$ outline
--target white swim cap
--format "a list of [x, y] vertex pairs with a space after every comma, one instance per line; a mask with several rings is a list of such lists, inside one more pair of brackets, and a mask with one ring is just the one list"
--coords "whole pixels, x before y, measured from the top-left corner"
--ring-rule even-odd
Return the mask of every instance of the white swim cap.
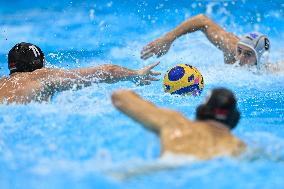
[[260, 60], [261, 56], [266, 52], [269, 52], [270, 48], [270, 42], [267, 36], [258, 32], [251, 32], [253, 33], [249, 33], [243, 36], [238, 43], [247, 47], [248, 47], [253, 50], [256, 56], [257, 61], [256, 64], [259, 67], [261, 63]]

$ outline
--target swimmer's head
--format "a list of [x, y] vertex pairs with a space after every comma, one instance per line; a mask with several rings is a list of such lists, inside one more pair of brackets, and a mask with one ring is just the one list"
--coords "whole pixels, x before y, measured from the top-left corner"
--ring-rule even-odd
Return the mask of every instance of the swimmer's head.
[[242, 65], [255, 65], [259, 67], [261, 63], [261, 58], [264, 54], [268, 54], [270, 49], [270, 42], [268, 38], [263, 34], [257, 32], [253, 32], [243, 36], [238, 43], [236, 51], [237, 58], [239, 61], [241, 66]]
[[209, 93], [204, 103], [200, 105], [197, 109], [196, 114], [196, 119], [199, 120], [214, 120], [222, 123], [226, 125], [229, 129], [233, 129], [237, 124], [240, 118], [240, 114], [236, 106], [237, 102], [235, 97], [233, 93], [229, 90], [224, 88], [216, 88]]
[[40, 69], [44, 67], [45, 59], [44, 55], [40, 48], [37, 46], [30, 43], [29, 43], [22, 42], [17, 44], [9, 51], [8, 58], [8, 67], [10, 71], [10, 74], [17, 72], [31, 72], [37, 69]]

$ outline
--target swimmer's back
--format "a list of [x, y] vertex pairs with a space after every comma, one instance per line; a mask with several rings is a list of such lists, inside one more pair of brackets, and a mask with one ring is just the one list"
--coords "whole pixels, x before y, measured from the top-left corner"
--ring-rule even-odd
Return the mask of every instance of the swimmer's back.
[[245, 147], [244, 143], [232, 135], [229, 130], [221, 124], [214, 121], [197, 121], [195, 122], [190, 122], [190, 124], [179, 127], [167, 127], [161, 131], [161, 140], [163, 145], [162, 153], [168, 152], [172, 152], [176, 154], [186, 154], [195, 156], [201, 159], [208, 159], [214, 156], [233, 155], [238, 155]]
[[162, 147], [161, 151], [162, 155], [168, 152], [193, 156], [199, 159], [209, 159], [216, 156], [237, 155], [245, 148], [245, 144], [231, 134], [229, 128], [225, 125], [212, 119], [211, 121], [192, 121], [188, 119], [180, 113], [169, 109], [159, 108], [150, 102], [143, 99], [134, 92], [125, 90], [121, 90], [113, 93], [112, 98], [113, 104], [121, 111], [140, 123], [146, 128], [160, 135]]

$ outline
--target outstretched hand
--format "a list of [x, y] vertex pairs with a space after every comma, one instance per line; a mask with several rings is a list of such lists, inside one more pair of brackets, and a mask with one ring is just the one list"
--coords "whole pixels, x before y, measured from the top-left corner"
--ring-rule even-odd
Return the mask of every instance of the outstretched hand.
[[143, 67], [142, 69], [135, 71], [137, 72], [137, 76], [133, 78], [134, 83], [138, 85], [147, 85], [151, 84], [151, 81], [158, 81], [159, 79], [154, 76], [157, 76], [161, 74], [162, 73], [158, 72], [152, 71], [153, 68], [157, 66], [160, 62], [159, 62]]
[[167, 37], [162, 37], [157, 39], [145, 46], [141, 52], [141, 58], [145, 60], [153, 56], [153, 55], [157, 55], [157, 57], [159, 57], [167, 53], [173, 41], [166, 38]]

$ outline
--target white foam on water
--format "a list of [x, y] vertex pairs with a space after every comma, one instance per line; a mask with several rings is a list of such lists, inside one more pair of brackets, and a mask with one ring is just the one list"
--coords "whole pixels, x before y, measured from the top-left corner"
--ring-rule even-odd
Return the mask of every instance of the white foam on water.
[[[281, 96], [283, 88], [284, 72], [275, 73], [263, 72], [233, 65], [224, 65], [223, 54], [211, 44], [201, 32], [184, 36], [174, 42], [169, 52], [159, 59], [153, 58], [143, 62], [140, 58], [140, 52], [145, 45], [176, 26], [171, 23], [165, 23], [165, 26], [148, 25], [151, 29], [139, 33], [132, 27], [145, 22], [140, 16], [133, 16], [128, 23], [125, 15], [119, 16], [111, 14], [101, 15], [93, 5], [82, 11], [79, 7], [75, 12], [67, 11], [41, 11], [35, 10], [11, 15], [2, 15], [1, 19], [9, 18], [0, 28], [5, 31], [5, 35], [9, 40], [0, 42], [4, 55], [18, 41], [30, 41], [41, 44], [53, 52], [46, 55], [49, 59], [49, 66], [66, 67], [63, 65], [71, 63], [65, 60], [61, 50], [95, 50], [101, 43], [110, 44], [103, 58], [93, 57], [82, 63], [81, 57], [70, 55], [73, 67], [88, 66], [95, 66], [106, 63], [112, 63], [133, 69], [137, 69], [160, 60], [161, 64], [154, 69], [161, 72], [160, 81], [149, 86], [139, 87], [130, 82], [122, 82], [115, 84], [96, 84], [78, 91], [72, 90], [56, 94], [49, 103], [38, 103], [34, 102], [26, 105], [0, 105], [0, 160], [8, 169], [8, 174], [14, 174], [10, 170], [26, 170], [35, 175], [51, 175], [55, 172], [60, 172], [81, 177], [86, 177], [95, 173], [127, 182], [133, 178], [144, 178], [148, 176], [155, 178], [159, 173], [164, 172], [162, 179], [171, 179], [169, 183], [177, 183], [181, 185], [191, 178], [203, 178], [218, 174], [218, 170], [232, 166], [238, 170], [253, 169], [252, 160], [261, 164], [265, 161], [274, 162], [281, 167], [283, 160], [283, 146], [284, 142], [282, 136], [273, 133], [275, 128], [271, 128], [257, 132], [250, 127], [266, 126], [269, 118], [262, 119], [258, 116], [275, 111], [282, 115], [281, 105], [267, 109], [260, 109], [255, 105], [262, 105], [264, 100], [282, 100], [274, 95], [274, 91]], [[114, 90], [125, 88], [134, 90], [144, 98], [160, 106], [180, 111], [190, 118], [194, 117], [194, 109], [202, 100], [206, 92], [215, 86], [225, 86], [235, 91], [239, 99], [239, 103], [245, 104], [244, 112], [252, 115], [252, 126], [246, 127], [242, 125], [235, 133], [248, 143], [251, 147], [244, 157], [231, 162], [230, 158], [212, 160], [210, 163], [203, 162], [201, 167], [193, 168], [199, 162], [189, 157], [169, 155], [159, 159], [159, 139], [118, 111], [112, 106], [110, 96]], [[178, 63], [186, 63], [197, 67], [203, 75], [205, 83], [205, 89], [201, 97], [177, 97], [164, 93], [162, 87], [163, 74]], [[280, 39], [284, 35], [279, 31], [279, 35], [271, 39], [272, 48], [270, 57], [273, 64], [279, 64], [280, 70], [283, 70], [283, 43]], [[226, 15], [217, 22], [225, 26], [228, 21], [233, 22], [236, 17], [225, 8], [214, 3], [208, 3], [207, 13], [214, 17], [214, 13]], [[253, 28], [266, 31], [278, 30], [272, 27], [268, 29], [258, 23], [249, 27], [234, 24], [227, 30], [242, 34]], [[41, 14], [45, 24], [36, 20], [27, 23], [15, 25], [8, 20], [21, 20], [23, 14], [28, 19]], [[279, 11], [270, 11], [268, 18], [280, 19], [282, 15]], [[187, 18], [193, 13], [189, 10], [179, 9], [178, 13], [183, 15]], [[114, 7], [116, 2], [109, 2], [103, 7]], [[189, 6], [195, 8], [202, 6], [195, 2]], [[180, 176], [172, 172], [176, 170], [180, 170]], [[151, 16], [154, 22], [160, 21]], [[257, 16], [262, 22], [265, 18]], [[189, 166], [185, 171], [181, 168]], [[243, 178], [247, 172], [243, 171]], [[256, 177], [261, 176], [254, 173]], [[56, 18], [56, 23], [52, 18]]]

